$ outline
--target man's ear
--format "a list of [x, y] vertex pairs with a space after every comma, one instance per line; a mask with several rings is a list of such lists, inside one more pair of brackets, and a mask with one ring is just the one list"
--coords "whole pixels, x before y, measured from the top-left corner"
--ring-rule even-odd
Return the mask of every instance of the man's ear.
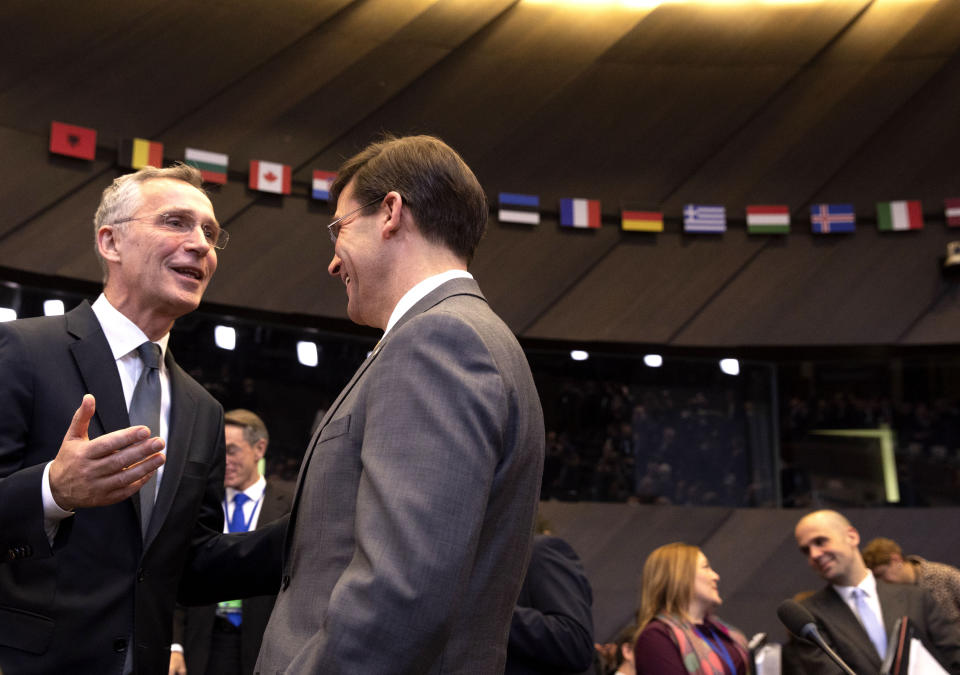
[[267, 439], [259, 439], [253, 447], [255, 452], [255, 455], [258, 460], [264, 457], [267, 446]]
[[119, 261], [118, 240], [118, 233], [114, 227], [110, 225], [102, 225], [97, 232], [97, 245], [99, 253], [104, 260], [115, 262]]
[[383, 238], [389, 238], [396, 235], [400, 229], [402, 216], [406, 208], [401, 195], [396, 191], [389, 191], [382, 202], [386, 210], [386, 215], [381, 230]]

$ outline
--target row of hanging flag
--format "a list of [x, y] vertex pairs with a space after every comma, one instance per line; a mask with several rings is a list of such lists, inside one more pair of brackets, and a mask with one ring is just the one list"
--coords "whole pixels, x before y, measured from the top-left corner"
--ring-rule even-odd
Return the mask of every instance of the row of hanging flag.
[[[49, 150], [53, 153], [89, 160], [95, 159], [97, 133], [94, 129], [52, 121]], [[919, 200], [877, 202], [876, 221], [878, 229], [884, 231], [906, 231], [923, 229], [923, 207]], [[855, 233], [856, 218], [852, 204], [819, 203], [810, 206], [810, 224], [813, 234]], [[254, 190], [283, 195], [291, 194], [291, 166], [272, 161], [250, 160], [248, 187]], [[748, 234], [789, 234], [791, 225], [791, 215], [788, 205], [747, 205], [745, 220]], [[537, 195], [500, 192], [497, 218], [502, 222], [539, 225], [541, 216], [540, 201]], [[686, 204], [683, 209], [683, 231], [687, 233], [724, 233], [727, 229], [728, 221], [725, 205]], [[601, 201], [592, 199], [568, 198], [559, 200], [559, 223], [562, 227], [596, 229], [602, 225]], [[137, 170], [148, 165], [160, 167], [163, 162], [163, 143], [139, 138], [123, 139], [119, 144], [118, 165]], [[187, 147], [183, 161], [201, 171], [204, 181], [219, 184], [227, 183], [229, 159], [227, 154]], [[664, 232], [664, 213], [656, 210], [621, 208], [621, 227], [623, 231]], [[329, 200], [329, 190], [336, 177], [335, 171], [313, 170], [310, 197], [320, 200]], [[945, 220], [949, 227], [960, 227], [960, 198], [945, 200]]]
[[[49, 152], [89, 160], [95, 159], [97, 133], [94, 129], [52, 121], [51, 126]], [[284, 195], [291, 194], [292, 167], [282, 163], [260, 160], [251, 160], [249, 164], [249, 175], [248, 186], [255, 190]], [[163, 143], [140, 138], [122, 139], [118, 147], [118, 165], [127, 168], [138, 169], [148, 166], [160, 167], [163, 163]], [[226, 185], [229, 161], [227, 154], [187, 147], [184, 154], [184, 163], [199, 169], [205, 182]], [[314, 199], [328, 200], [330, 188], [336, 176], [334, 172], [314, 170], [311, 195]]]
[[[918, 199], [876, 203], [876, 222], [880, 231], [900, 231], [921, 230], [924, 225], [922, 204]], [[819, 234], [854, 233], [857, 226], [853, 204], [819, 203], [810, 206], [810, 223], [812, 232]], [[788, 205], [747, 205], [745, 219], [748, 234], [789, 234], [791, 224], [791, 214]], [[689, 233], [722, 233], [727, 230], [728, 222], [726, 207], [722, 205], [686, 204], [683, 209], [683, 231]], [[540, 221], [539, 196], [513, 193], [499, 193], [498, 219], [503, 222], [537, 225]], [[600, 228], [602, 223], [600, 201], [588, 199], [560, 199], [559, 222], [562, 227], [583, 228]], [[663, 211], [621, 208], [621, 227], [623, 231], [664, 232], [664, 216]], [[960, 198], [944, 200], [944, 212], [947, 226], [960, 227]]]

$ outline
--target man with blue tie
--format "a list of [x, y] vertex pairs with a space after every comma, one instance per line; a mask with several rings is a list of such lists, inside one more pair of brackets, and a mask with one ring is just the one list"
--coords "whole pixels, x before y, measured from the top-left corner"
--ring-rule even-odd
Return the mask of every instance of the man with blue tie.
[[[230, 600], [202, 607], [178, 608], [174, 622], [174, 643], [171, 648], [170, 674], [215, 675], [239, 675], [253, 672], [265, 628], [275, 600], [275, 594], [239, 600]], [[226, 462], [224, 483], [226, 490], [224, 502], [225, 532], [246, 532], [255, 530], [289, 513], [292, 501], [292, 486], [280, 480], [268, 480], [261, 474], [261, 464], [269, 443], [269, 434], [264, 421], [254, 412], [242, 408], [225, 413]]]
[[[879, 673], [894, 624], [901, 617], [908, 616], [917, 636], [950, 673], [960, 673], [960, 628], [949, 621], [927, 592], [916, 587], [890, 584], [875, 578], [864, 562], [859, 548], [860, 534], [842, 514], [831, 510], [819, 510], [804, 516], [795, 527], [796, 543], [811, 567], [829, 584], [802, 602], [815, 618], [818, 629], [828, 644], [856, 673], [865, 675]], [[803, 673], [826, 675], [843, 672], [814, 643], [798, 638], [797, 654]]]

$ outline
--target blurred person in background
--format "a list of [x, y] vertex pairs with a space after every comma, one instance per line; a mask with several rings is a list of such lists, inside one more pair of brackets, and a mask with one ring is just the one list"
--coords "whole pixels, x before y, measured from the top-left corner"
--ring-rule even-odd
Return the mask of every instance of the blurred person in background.
[[745, 637], [742, 633], [719, 620], [713, 613], [722, 603], [718, 590], [719, 575], [712, 569], [706, 557], [698, 547], [678, 542], [659, 547], [648, 556], [643, 569], [634, 656], [636, 675], [688, 675], [694, 673], [709, 675], [746, 675], [749, 671], [749, 654]]

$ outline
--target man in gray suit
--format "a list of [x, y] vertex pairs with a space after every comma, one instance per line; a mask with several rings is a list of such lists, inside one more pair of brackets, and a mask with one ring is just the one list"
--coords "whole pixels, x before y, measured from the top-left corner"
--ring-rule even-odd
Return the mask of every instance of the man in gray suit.
[[527, 361], [511, 331], [492, 311], [466, 268], [485, 229], [488, 212], [486, 197], [474, 175], [455, 151], [435, 137], [413, 136], [376, 142], [343, 164], [331, 191], [338, 217], [329, 226], [335, 252], [328, 271], [345, 283], [350, 319], [385, 330], [382, 339], [326, 413], [304, 457], [285, 544], [282, 586], [264, 638], [256, 670], [261, 673], [502, 673], [510, 620], [528, 561], [544, 453], [543, 415]]

